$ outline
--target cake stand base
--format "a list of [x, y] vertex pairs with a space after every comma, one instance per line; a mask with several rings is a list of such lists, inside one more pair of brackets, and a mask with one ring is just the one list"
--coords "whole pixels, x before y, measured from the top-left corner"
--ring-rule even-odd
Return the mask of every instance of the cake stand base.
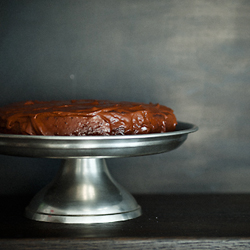
[[110, 174], [104, 159], [96, 158], [81, 158], [77, 159], [66, 159], [59, 170], [58, 174], [54, 180], [37, 194], [26, 208], [26, 217], [37, 221], [61, 223], [103, 223], [133, 219], [141, 215], [141, 209], [132, 195], [128, 192], [115, 181]]

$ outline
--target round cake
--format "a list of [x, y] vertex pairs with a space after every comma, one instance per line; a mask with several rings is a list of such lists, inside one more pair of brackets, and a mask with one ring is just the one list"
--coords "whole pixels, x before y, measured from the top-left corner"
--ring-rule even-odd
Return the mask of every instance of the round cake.
[[120, 102], [91, 100], [73, 100], [69, 101], [29, 101], [16, 103], [0, 108], [0, 133], [31, 135], [42, 135], [49, 136], [54, 135], [67, 136], [102, 135], [128, 135], [139, 134], [160, 133], [174, 131], [177, 125], [177, 121], [172, 109], [162, 105], [156, 104], [149, 104], [130, 102]]

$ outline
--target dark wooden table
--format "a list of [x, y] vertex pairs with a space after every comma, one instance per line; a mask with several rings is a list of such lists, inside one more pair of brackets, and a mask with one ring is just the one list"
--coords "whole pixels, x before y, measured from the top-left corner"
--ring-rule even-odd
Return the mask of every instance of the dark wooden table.
[[23, 216], [24, 209], [31, 197], [13, 196], [15, 197], [1, 197], [0, 212], [0, 249], [96, 249], [190, 249], [250, 249], [250, 195], [246, 194], [224, 194], [210, 195], [206, 194], [204, 195], [140, 195], [135, 197], [143, 210], [143, 215], [136, 219], [120, 222], [101, 224], [95, 224], [77, 225], [48, 223], [32, 221]]

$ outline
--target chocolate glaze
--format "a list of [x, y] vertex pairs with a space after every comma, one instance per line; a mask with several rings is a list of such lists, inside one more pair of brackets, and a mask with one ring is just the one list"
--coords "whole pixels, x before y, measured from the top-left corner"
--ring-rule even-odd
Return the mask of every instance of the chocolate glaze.
[[71, 136], [94, 135], [122, 135], [139, 134], [158, 133], [174, 131], [177, 123], [173, 110], [165, 106], [157, 104], [149, 104], [129, 102], [119, 102], [90, 100], [74, 100], [70, 101], [32, 101], [16, 103], [0, 108], [0, 133], [34, 135], [56, 135]]

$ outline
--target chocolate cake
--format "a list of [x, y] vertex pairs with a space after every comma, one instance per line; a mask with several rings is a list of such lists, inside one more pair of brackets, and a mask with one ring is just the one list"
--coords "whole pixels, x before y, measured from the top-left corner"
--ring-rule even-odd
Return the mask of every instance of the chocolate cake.
[[177, 123], [173, 110], [165, 106], [157, 104], [149, 104], [129, 102], [97, 101], [99, 100], [73, 100], [71, 101], [30, 101], [16, 103], [0, 108], [0, 133], [32, 135], [43, 135], [47, 136], [51, 135], [72, 136], [95, 135], [122, 135], [141, 134], [158, 133], [174, 131]]

